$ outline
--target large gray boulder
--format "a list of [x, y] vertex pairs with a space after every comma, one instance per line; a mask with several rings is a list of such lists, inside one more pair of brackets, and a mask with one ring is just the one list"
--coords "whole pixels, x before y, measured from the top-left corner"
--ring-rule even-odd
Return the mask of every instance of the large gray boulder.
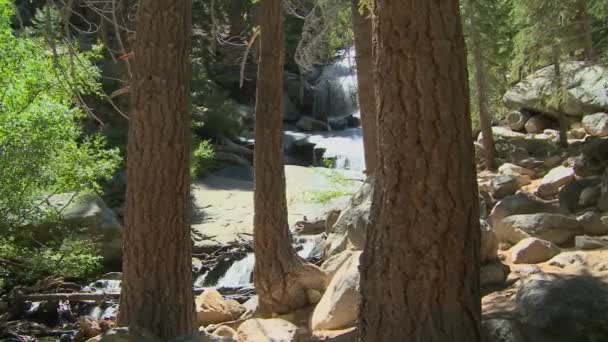
[[493, 227], [495, 231], [502, 229], [501, 225], [505, 218], [512, 215], [542, 213], [562, 213], [565, 211], [558, 206], [551, 203], [540, 200], [524, 192], [520, 192], [512, 196], [509, 196], [503, 199], [496, 204], [488, 217], [488, 223]]
[[84, 228], [85, 234], [99, 244], [100, 253], [104, 258], [104, 262], [113, 262], [121, 260], [122, 250], [122, 237], [123, 229], [114, 212], [108, 208], [101, 197], [92, 193], [65, 193], [49, 196], [46, 202], [43, 206], [43, 210], [50, 210], [59, 213], [59, 217], [62, 223], [69, 227], [76, 228]]
[[[564, 76], [564, 86], [569, 95], [562, 107], [563, 112], [568, 115], [581, 117], [585, 115], [608, 110], [608, 97], [605, 86], [608, 81], [608, 69], [597, 65], [586, 66], [584, 62], [568, 62], [561, 65]], [[507, 91], [503, 99], [507, 107], [517, 110], [524, 109], [544, 113], [557, 117], [558, 110], [551, 99], [555, 92], [554, 78], [555, 74], [553, 66], [548, 66], [533, 73], [512, 88]]]
[[576, 235], [580, 235], [583, 231], [581, 224], [575, 219], [564, 215], [544, 213], [514, 215], [506, 217], [502, 222], [498, 229], [496, 229], [497, 236], [500, 242], [515, 243], [529, 237], [534, 237], [552, 242], [559, 245], [571, 241]]
[[524, 279], [518, 290], [516, 297], [516, 302], [521, 315], [521, 323], [526, 326], [526, 332], [530, 328], [538, 330], [548, 337], [553, 337], [549, 341], [564, 342], [568, 341], [587, 342], [595, 342], [608, 341], [608, 285], [602, 280], [592, 277], [543, 274], [537, 274]]
[[585, 116], [582, 120], [582, 124], [587, 134], [594, 136], [603, 137], [608, 136], [608, 113], [596, 113]]

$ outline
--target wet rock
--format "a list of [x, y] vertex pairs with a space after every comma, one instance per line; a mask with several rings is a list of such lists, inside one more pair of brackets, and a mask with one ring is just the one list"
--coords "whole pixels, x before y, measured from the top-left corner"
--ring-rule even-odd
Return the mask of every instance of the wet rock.
[[601, 112], [598, 113], [587, 115], [583, 117], [582, 122], [583, 127], [588, 135], [602, 137], [608, 136], [608, 114]]
[[559, 245], [571, 241], [574, 237], [582, 232], [583, 228], [577, 220], [564, 215], [543, 213], [533, 214], [513, 215], [505, 218], [502, 223], [496, 231], [499, 241], [503, 241], [512, 243], [516, 243], [528, 237], [534, 237], [552, 242]]
[[318, 304], [316, 306], [311, 317], [310, 323], [312, 331], [323, 330], [335, 330], [347, 328], [355, 325], [358, 313], [358, 303], [360, 298], [359, 283], [360, 276], [358, 271], [360, 253], [354, 253], [340, 268], [332, 279]]
[[297, 327], [293, 324], [285, 320], [274, 318], [276, 319], [249, 319], [240, 325], [237, 333], [239, 342], [297, 342]]
[[569, 167], [559, 166], [549, 171], [545, 176], [544, 176], [538, 189], [539, 196], [544, 198], [552, 196], [558, 193], [560, 187], [566, 185], [574, 180], [574, 169]]
[[511, 248], [512, 262], [515, 264], [534, 264], [544, 262], [550, 259], [560, 253], [560, 249], [551, 242], [535, 238], [526, 238], [517, 243], [516, 245]]
[[239, 318], [246, 310], [246, 308], [235, 300], [225, 300], [217, 290], [208, 288], [200, 295], [195, 298], [195, 303], [197, 319], [198, 324], [205, 326], [211, 324], [215, 324], [235, 320]]

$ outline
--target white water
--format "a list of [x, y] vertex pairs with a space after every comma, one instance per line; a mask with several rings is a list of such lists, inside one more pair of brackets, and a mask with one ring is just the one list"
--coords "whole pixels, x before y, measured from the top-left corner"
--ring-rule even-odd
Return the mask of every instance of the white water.
[[88, 316], [94, 319], [108, 319], [117, 317], [118, 309], [118, 304], [114, 304], [108, 307], [104, 308], [103, 308], [99, 306], [95, 306], [90, 312]]
[[253, 271], [255, 262], [255, 258], [253, 253], [249, 253], [246, 257], [233, 263], [223, 276], [219, 279], [215, 287], [219, 288], [224, 287], [240, 287], [247, 286], [251, 284], [251, 278]]
[[340, 58], [335, 62], [324, 67], [315, 86], [315, 100], [313, 117], [321, 119], [327, 117], [340, 118], [352, 115], [357, 111], [357, 79], [355, 61], [355, 49], [353, 47], [343, 52]]

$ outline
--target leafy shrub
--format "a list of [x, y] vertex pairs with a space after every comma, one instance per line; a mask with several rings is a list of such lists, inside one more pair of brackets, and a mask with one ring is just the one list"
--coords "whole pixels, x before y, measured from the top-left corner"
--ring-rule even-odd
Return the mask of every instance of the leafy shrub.
[[216, 166], [215, 153], [212, 145], [209, 140], [203, 140], [198, 143], [193, 151], [190, 171], [192, 179], [193, 178], [199, 177], [204, 175], [210, 171]]
[[[38, 223], [53, 220], [56, 214], [39, 210], [40, 198], [47, 194], [77, 191], [100, 191], [99, 181], [110, 178], [119, 164], [120, 158], [117, 150], [106, 149], [103, 137], [98, 135], [84, 136], [81, 128], [84, 115], [74, 100], [86, 94], [97, 94], [99, 90], [99, 70], [91, 63], [97, 52], [79, 52], [75, 43], [56, 43], [52, 49], [47, 46], [44, 38], [32, 30], [15, 35], [10, 25], [14, 4], [8, 0], [0, 0], [0, 237], [0, 260], [3, 271], [16, 279], [27, 279], [48, 274], [58, 275], [81, 276], [95, 268], [97, 256], [86, 240], [79, 239], [71, 232], [61, 229], [53, 231], [53, 241], [41, 243], [32, 240], [28, 231]], [[14, 265], [27, 265], [20, 268]]]

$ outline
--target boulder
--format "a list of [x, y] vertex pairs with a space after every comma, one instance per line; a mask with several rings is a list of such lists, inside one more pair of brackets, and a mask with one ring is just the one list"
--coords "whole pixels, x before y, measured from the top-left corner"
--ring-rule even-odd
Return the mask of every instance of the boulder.
[[546, 130], [545, 129], [549, 127], [551, 123], [548, 119], [541, 115], [537, 115], [533, 116], [527, 120], [524, 126], [527, 133], [536, 134], [542, 133]]
[[218, 328], [213, 331], [213, 335], [224, 337], [229, 337], [235, 340], [237, 336], [237, 332], [232, 328], [227, 326], [219, 326]]
[[321, 266], [321, 269], [326, 272], [330, 281], [333, 277], [343, 265], [353, 257], [353, 254], [357, 254], [359, 255], [362, 253], [359, 251], [355, 251], [349, 249], [333, 255], [325, 260]]
[[521, 317], [521, 323], [527, 327], [539, 329], [549, 337], [546, 341], [564, 342], [568, 341], [587, 342], [608, 341], [608, 291], [608, 287], [604, 281], [593, 277], [545, 274], [537, 274], [524, 279], [518, 289], [516, 296], [516, 301]]
[[249, 319], [240, 325], [237, 332], [238, 342], [297, 342], [297, 326], [283, 319], [273, 318], [275, 319]]
[[505, 175], [514, 176], [524, 176], [524, 175], [528, 176], [532, 178], [535, 176], [535, 171], [526, 168], [521, 166], [510, 163], [505, 163], [499, 167], [498, 170], [501, 174]]
[[583, 267], [587, 265], [587, 259], [585, 255], [579, 252], [565, 252], [559, 254], [550, 260], [548, 261], [549, 265], [561, 268], [569, 268], [573, 267], [575, 268], [579, 268]]
[[601, 190], [600, 186], [601, 180], [595, 177], [596, 178], [588, 178], [577, 180], [563, 186], [558, 195], [559, 202], [560, 206], [569, 212], [574, 213], [582, 209], [594, 206], [598, 203], [601, 195]]
[[325, 255], [328, 257], [350, 248], [362, 250], [365, 245], [367, 227], [369, 223], [369, 217], [373, 193], [373, 180], [369, 179], [362, 186], [358, 192], [354, 194], [349, 203], [348, 207], [342, 211], [336, 222], [329, 231], [325, 245]]
[[505, 265], [498, 261], [493, 263], [482, 265], [480, 271], [480, 286], [490, 286], [503, 285], [505, 282], [510, 272], [509, 266]]
[[582, 214], [577, 217], [577, 221], [581, 224], [583, 228], [583, 232], [588, 235], [597, 236], [608, 235], [608, 225], [602, 218], [601, 214], [598, 212], [593, 210], [589, 210]]
[[326, 131], [330, 131], [329, 125], [325, 122], [317, 120], [311, 117], [303, 116], [297, 121], [296, 126], [299, 130], [307, 132]]
[[575, 247], [579, 249], [586, 250], [591, 250], [603, 248], [608, 248], [608, 239], [604, 238], [591, 237], [587, 236], [575, 236]]
[[571, 241], [574, 237], [582, 232], [583, 228], [577, 220], [564, 215], [544, 213], [533, 214], [513, 215], [505, 218], [500, 226], [495, 230], [499, 241], [504, 242], [516, 243], [528, 237], [534, 237], [546, 240], [556, 244], [562, 244]]
[[497, 249], [498, 251], [498, 240], [495, 232], [491, 226], [484, 220], [480, 220], [481, 238], [481, 245], [480, 256], [482, 264], [493, 262], [498, 260]]
[[494, 197], [500, 199], [513, 194], [520, 188], [520, 185], [517, 178], [513, 176], [508, 176], [504, 175], [500, 176], [494, 178], [491, 183], [492, 193]]
[[542, 179], [541, 183], [537, 191], [539, 196], [544, 198], [552, 196], [558, 193], [560, 188], [561, 187], [575, 180], [575, 173], [573, 168], [563, 166], [559, 166], [549, 171]]
[[[608, 81], [608, 69], [597, 65], [588, 66], [585, 62], [566, 62], [561, 65], [564, 76], [563, 85], [568, 92], [567, 98], [560, 108], [565, 114], [578, 117], [597, 112], [608, 110], [608, 96], [604, 86]], [[506, 92], [503, 99], [506, 106], [516, 110], [525, 109], [548, 114], [557, 118], [559, 110], [554, 106], [554, 101], [550, 101], [556, 91], [554, 83], [555, 70], [553, 66], [548, 66], [531, 74]]]
[[242, 314], [246, 312], [246, 308], [235, 300], [230, 300], [224, 299], [218, 291], [214, 289], [208, 288], [200, 295], [195, 298], [196, 315], [198, 324], [203, 326], [231, 321], [238, 319]]
[[[495, 205], [488, 217], [488, 222], [494, 229], [496, 231], [502, 228], [501, 225], [503, 220], [507, 217], [512, 215], [542, 213], [562, 213], [565, 211], [557, 206], [551, 203], [540, 200], [529, 194], [521, 192], [514, 195], [504, 198]], [[504, 241], [499, 238], [499, 241], [505, 242]]]
[[582, 127], [577, 127], [579, 128], [573, 128], [568, 131], [567, 134], [568, 139], [583, 139], [585, 138], [587, 134], [586, 130]]
[[354, 326], [356, 323], [358, 312], [358, 303], [360, 298], [359, 283], [360, 276], [358, 268], [359, 264], [359, 259], [361, 252], [353, 254], [341, 267], [332, 279], [318, 304], [316, 306], [310, 320], [310, 326], [313, 331], [324, 330], [336, 330], [348, 328]]
[[527, 342], [522, 333], [521, 330], [520, 324], [515, 320], [499, 318], [494, 318], [492, 319], [483, 319], [481, 325], [481, 330], [482, 342]]
[[586, 133], [592, 136], [604, 137], [608, 136], [608, 114], [602, 112], [600, 113], [590, 114], [583, 117], [582, 122], [583, 128], [585, 129]]
[[85, 228], [85, 232], [94, 240], [99, 243], [99, 249], [106, 263], [120, 262], [122, 255], [122, 236], [123, 230], [121, 225], [118, 221], [114, 212], [108, 208], [101, 197], [95, 194], [89, 193], [65, 193], [54, 195], [48, 197], [47, 203], [44, 207], [45, 210], [59, 211], [60, 217], [63, 223], [70, 227], [81, 228]]
[[506, 117], [506, 120], [510, 128], [514, 131], [520, 131], [525, 128], [524, 127], [525, 123], [527, 122], [530, 117], [530, 113], [523, 111], [516, 110], [508, 113]]
[[551, 242], [535, 238], [527, 238], [522, 240], [510, 249], [513, 263], [516, 264], [534, 264], [544, 262], [550, 259], [560, 253], [560, 249]]

